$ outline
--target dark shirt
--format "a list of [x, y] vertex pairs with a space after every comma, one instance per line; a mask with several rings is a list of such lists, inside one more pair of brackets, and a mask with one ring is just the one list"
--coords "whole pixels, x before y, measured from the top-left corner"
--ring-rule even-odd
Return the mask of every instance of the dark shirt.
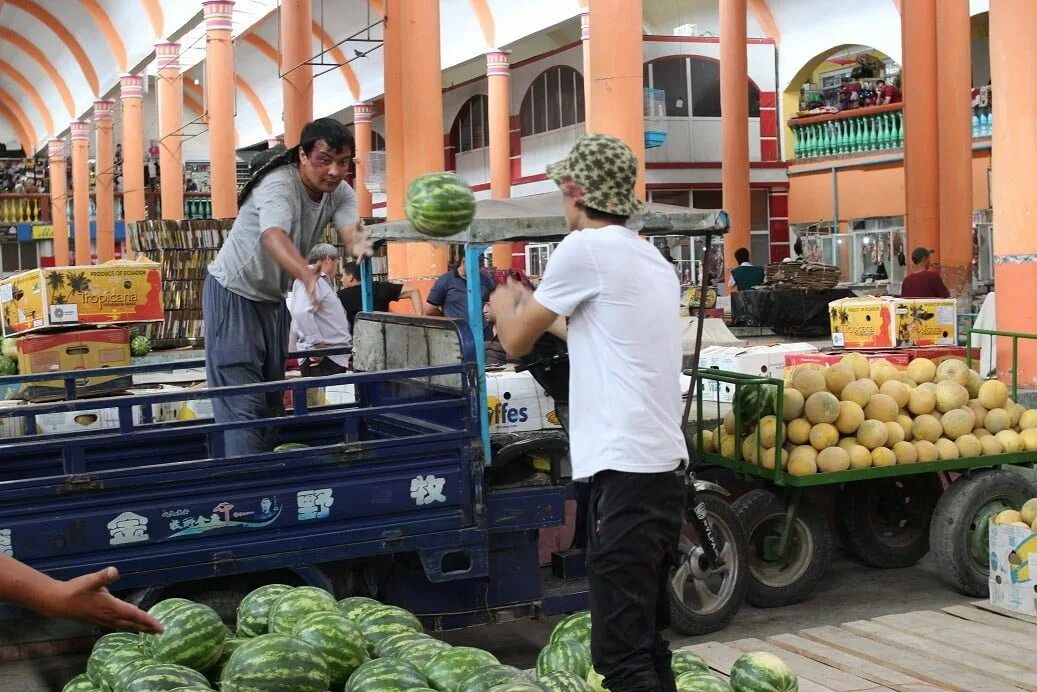
[[951, 295], [937, 272], [932, 270], [924, 270], [909, 275], [902, 281], [901, 298], [947, 298]]
[[[468, 319], [467, 292], [467, 284], [465, 279], [454, 269], [440, 276], [428, 293], [427, 302], [431, 305], [441, 308], [444, 316], [461, 320], [467, 323]], [[484, 304], [493, 288], [492, 280], [485, 274], [480, 272], [482, 294], [481, 299]]]
[[732, 277], [739, 291], [746, 291], [751, 290], [762, 284], [765, 278], [764, 268], [752, 265], [746, 266], [742, 265], [731, 270]]
[[[402, 284], [378, 281], [373, 283], [373, 310], [377, 312], [385, 312], [389, 310], [389, 304], [399, 299], [403, 288]], [[343, 306], [352, 329], [357, 314], [362, 311], [362, 288], [359, 284], [341, 289], [337, 295]]]

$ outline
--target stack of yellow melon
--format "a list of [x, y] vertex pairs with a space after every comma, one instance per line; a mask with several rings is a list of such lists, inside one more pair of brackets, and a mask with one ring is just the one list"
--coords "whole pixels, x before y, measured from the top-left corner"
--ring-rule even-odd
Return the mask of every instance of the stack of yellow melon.
[[[777, 462], [794, 475], [831, 472], [1037, 450], [1037, 410], [1027, 410], [1010, 399], [1007, 385], [997, 380], [984, 380], [961, 360], [947, 359], [938, 365], [925, 358], [914, 359], [905, 370], [884, 360], [870, 361], [861, 354], [851, 353], [832, 366], [812, 364], [798, 366], [785, 390], [781, 425], [772, 414], [743, 428], [741, 449], [736, 451], [735, 414], [729, 411], [721, 427], [704, 435], [705, 450], [774, 469]], [[784, 448], [776, 451], [779, 427]]]
[[1032, 498], [1022, 505], [1020, 510], [1009, 509], [999, 512], [994, 519], [995, 524], [1009, 525], [1029, 529], [1037, 534], [1037, 498]]

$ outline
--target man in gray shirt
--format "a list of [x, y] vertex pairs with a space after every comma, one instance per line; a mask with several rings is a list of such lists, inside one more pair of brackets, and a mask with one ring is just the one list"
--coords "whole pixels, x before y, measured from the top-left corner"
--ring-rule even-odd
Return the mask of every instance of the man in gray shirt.
[[[327, 243], [318, 243], [308, 252], [307, 261], [319, 273], [318, 292], [319, 303], [317, 309], [313, 308], [302, 282], [295, 280], [292, 291], [287, 300], [288, 309], [291, 316], [291, 335], [298, 349], [304, 351], [327, 348], [351, 346], [351, 330], [346, 312], [336, 293], [333, 285], [339, 270], [340, 257], [337, 248]], [[347, 371], [350, 364], [350, 354], [336, 354], [319, 359], [319, 362], [309, 368], [309, 376], [339, 374]]]
[[[327, 224], [333, 222], [343, 243], [357, 258], [372, 254], [370, 238], [359, 220], [355, 193], [344, 180], [355, 149], [353, 137], [341, 122], [325, 118], [307, 124], [302, 131], [299, 145], [272, 159], [258, 169], [239, 194], [239, 212], [229, 236], [208, 270], [202, 297], [208, 386], [213, 387], [235, 386], [284, 379], [290, 319], [284, 299], [294, 279], [300, 283], [315, 310], [319, 303], [319, 275], [304, 259]], [[213, 399], [214, 418], [217, 423], [248, 421], [281, 414], [284, 404], [281, 392], [266, 394], [240, 395]], [[274, 439], [261, 428], [227, 430], [224, 437], [226, 457], [266, 452]]]

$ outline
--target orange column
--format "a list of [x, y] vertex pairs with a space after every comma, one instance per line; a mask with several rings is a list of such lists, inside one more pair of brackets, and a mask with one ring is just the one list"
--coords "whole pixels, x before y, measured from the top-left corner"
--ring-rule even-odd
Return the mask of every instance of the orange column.
[[[720, 87], [722, 122], [722, 203], [730, 218], [731, 228], [725, 239], [725, 267], [735, 268], [734, 252], [740, 248], [751, 248], [751, 213], [748, 127], [747, 4], [746, 0], [727, 0], [720, 3]], [[766, 263], [770, 258], [754, 258], [757, 263]]]
[[[443, 140], [444, 134], [443, 119], [439, 0], [407, 0], [399, 3], [397, 13], [400, 18], [400, 56], [402, 60], [402, 98], [405, 105], [402, 110], [403, 136], [406, 155], [404, 160], [403, 179], [408, 183], [422, 174], [444, 170]], [[410, 279], [434, 278], [446, 271], [448, 260], [448, 249], [444, 244], [410, 243], [406, 246], [406, 269]]]
[[585, 113], [590, 113], [591, 85], [591, 76], [590, 29], [590, 12], [583, 12], [580, 16], [581, 36], [584, 85]]
[[365, 103], [358, 103], [353, 106], [354, 120], [354, 125], [356, 172], [354, 187], [358, 202], [358, 210], [361, 217], [370, 217], [372, 213], [372, 196], [365, 184], [367, 173], [367, 158], [371, 150], [372, 138], [372, 118], [374, 110], [372, 105]]
[[[506, 199], [511, 196], [510, 103], [510, 73], [508, 53], [498, 50], [487, 52], [489, 160], [491, 195], [492, 199]], [[493, 247], [493, 267], [500, 269], [511, 269], [513, 264], [512, 243], [500, 243]]]
[[[1026, 70], [1019, 70], [1020, 65], [1037, 64], [1037, 42], [1034, 37], [1034, 29], [1037, 25], [1037, 4], [1030, 0], [995, 0], [990, 6], [990, 44], [998, 49], [991, 51], [991, 82], [996, 85], [998, 97], [993, 109], [992, 154], [992, 205], [996, 212], [996, 230], [994, 234], [996, 315], [997, 329], [1029, 333], [1037, 332], [1037, 302], [1034, 298], [1034, 287], [1037, 283], [1037, 236], [1032, 225], [1037, 216], [1037, 197], [1033, 193], [1033, 181], [1037, 179], [1037, 140], [1033, 135], [1033, 123], [1037, 113], [1037, 94]], [[1019, 386], [1032, 388], [1037, 382], [1037, 343], [1023, 338], [1019, 343]], [[997, 354], [998, 372], [1008, 375], [1011, 364], [1011, 345], [1009, 340], [1001, 338]]]
[[589, 80], [591, 84], [586, 106], [586, 128], [588, 132], [608, 134], [623, 140], [633, 151], [639, 163], [637, 193], [643, 200], [645, 195], [644, 168], [644, 146], [642, 20], [642, 0], [589, 0], [589, 14], [594, 27], [594, 40], [585, 42], [585, 46], [589, 45]]
[[157, 98], [159, 115], [160, 151], [159, 157], [161, 204], [162, 218], [176, 220], [184, 218], [184, 193], [181, 128], [183, 103], [183, 81], [179, 60], [179, 43], [165, 42], [156, 44], [156, 58], [158, 65]]
[[971, 25], [968, 0], [940, 0], [936, 8], [937, 60], [938, 81], [937, 92], [939, 120], [938, 129], [939, 184], [940, 272], [951, 294], [959, 299], [965, 309], [971, 287], [973, 251], [972, 234], [972, 183], [971, 84]]
[[[122, 112], [121, 124], [123, 192], [123, 213], [125, 222], [140, 221], [146, 219], [143, 163], [144, 159], [143, 114], [143, 96], [144, 76], [127, 74], [120, 77]], [[126, 246], [129, 250], [129, 235], [127, 233]], [[128, 252], [123, 256], [129, 256]]]
[[89, 168], [88, 157], [90, 123], [83, 121], [73, 121], [70, 125], [70, 135], [72, 152], [73, 213], [75, 264], [81, 266], [91, 265]]
[[205, 96], [209, 121], [210, 169], [212, 216], [218, 219], [233, 218], [237, 212], [236, 196], [237, 190], [234, 118], [235, 98], [233, 42], [231, 36], [234, 1], [228, 0], [208, 0], [202, 3], [206, 26]]
[[[401, 8], [403, 0], [386, 0], [383, 52], [384, 56], [384, 100], [386, 143], [386, 205], [387, 219], [392, 220], [402, 219], [406, 186], [404, 167], [406, 157], [403, 120], [402, 28]], [[392, 279], [409, 277], [407, 265], [407, 246], [403, 243], [388, 243], [387, 248], [388, 274]]]
[[284, 111], [285, 145], [290, 148], [299, 144], [302, 127], [313, 119], [313, 87], [312, 66], [305, 64], [313, 58], [311, 0], [281, 0], [280, 19], [281, 67]]
[[113, 127], [115, 102], [110, 100], [99, 100], [94, 102], [94, 119], [96, 131], [95, 170], [96, 238], [96, 251], [98, 264], [114, 259], [115, 250], [114, 187], [114, 146]]
[[942, 258], [940, 243], [939, 158], [937, 145], [939, 104], [937, 97], [936, 12], [937, 0], [911, 0], [902, 4], [903, 90], [906, 223], [908, 254], [917, 246], [937, 250], [937, 261]]
[[69, 231], [67, 213], [66, 148], [65, 141], [60, 139], [51, 139], [48, 143], [51, 213], [53, 232], [54, 257], [56, 266], [67, 266], [69, 262]]

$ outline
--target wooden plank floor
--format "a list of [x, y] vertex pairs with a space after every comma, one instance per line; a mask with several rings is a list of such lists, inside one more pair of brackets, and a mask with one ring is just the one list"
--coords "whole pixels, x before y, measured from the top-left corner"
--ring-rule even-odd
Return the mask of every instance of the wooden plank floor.
[[768, 651], [781, 657], [799, 675], [799, 689], [805, 692], [857, 692], [889, 690], [908, 692], [934, 692], [939, 689], [966, 692], [1013, 692], [1019, 690], [1037, 692], [1037, 619], [995, 608], [983, 601], [936, 611], [919, 611], [847, 623], [836, 627], [822, 627], [761, 639], [743, 639], [726, 643], [710, 642], [686, 647], [703, 658], [718, 676], [726, 678], [734, 661], [747, 651]]

